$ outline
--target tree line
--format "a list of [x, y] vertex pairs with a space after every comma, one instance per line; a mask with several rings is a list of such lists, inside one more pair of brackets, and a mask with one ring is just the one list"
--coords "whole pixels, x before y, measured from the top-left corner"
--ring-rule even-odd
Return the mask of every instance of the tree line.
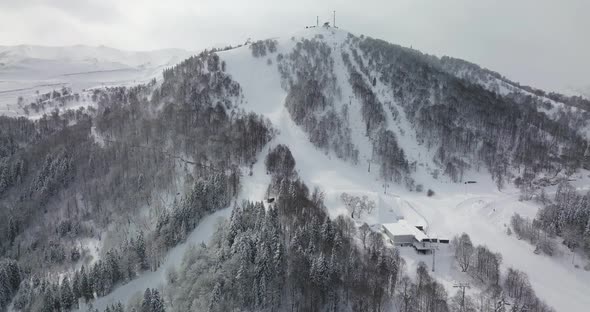
[[452, 244], [455, 262], [461, 271], [467, 274], [471, 279], [482, 291], [475, 296], [465, 294], [465, 298], [454, 297], [453, 304], [458, 311], [527, 311], [548, 312], [555, 311], [537, 296], [528, 280], [528, 276], [523, 272], [509, 267], [504, 277], [499, 270], [502, 259], [501, 255], [491, 251], [485, 246], [480, 245], [476, 246], [472, 243], [468, 234], [464, 233], [453, 239]]
[[566, 181], [562, 181], [559, 185], [553, 200], [546, 201], [544, 207], [540, 209], [536, 217], [532, 224], [537, 227], [547, 234], [550, 238], [557, 236], [563, 238], [563, 244], [567, 246], [570, 250], [581, 250], [587, 254], [590, 254], [590, 193], [579, 194], [573, 186]]

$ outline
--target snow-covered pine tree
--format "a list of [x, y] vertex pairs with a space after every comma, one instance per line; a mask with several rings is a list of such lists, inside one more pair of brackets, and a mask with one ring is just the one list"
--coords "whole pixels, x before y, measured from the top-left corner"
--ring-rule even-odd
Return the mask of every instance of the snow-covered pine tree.
[[68, 311], [73, 308], [74, 302], [74, 297], [70, 284], [69, 278], [65, 277], [62, 281], [60, 289], [60, 293], [61, 307], [66, 310], [64, 311]]

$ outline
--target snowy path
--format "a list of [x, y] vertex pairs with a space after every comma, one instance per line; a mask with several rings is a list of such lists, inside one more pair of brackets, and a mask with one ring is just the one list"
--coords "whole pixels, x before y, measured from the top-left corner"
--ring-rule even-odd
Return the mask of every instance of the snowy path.
[[[186, 242], [178, 245], [171, 250], [162, 264], [157, 271], [144, 273], [137, 278], [129, 282], [114, 289], [109, 295], [99, 298], [92, 303], [92, 306], [102, 312], [108, 305], [120, 302], [126, 305], [129, 299], [138, 292], [142, 292], [147, 288], [155, 288], [164, 284], [166, 280], [166, 274], [169, 268], [175, 267], [176, 269], [181, 264], [184, 253], [191, 244], [198, 244], [202, 242], [208, 242], [212, 235], [216, 226], [220, 219], [227, 218], [231, 212], [231, 208], [225, 208], [210, 215], [204, 218], [195, 229], [187, 238]], [[82, 307], [77, 311], [87, 311], [87, 307]]]

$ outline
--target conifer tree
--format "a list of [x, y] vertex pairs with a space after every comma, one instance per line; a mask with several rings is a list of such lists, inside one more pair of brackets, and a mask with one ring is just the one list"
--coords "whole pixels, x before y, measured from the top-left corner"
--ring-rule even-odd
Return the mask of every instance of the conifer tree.
[[67, 311], [71, 310], [74, 304], [74, 296], [70, 285], [69, 278], [65, 277], [62, 282], [60, 290], [61, 306], [65, 311]]

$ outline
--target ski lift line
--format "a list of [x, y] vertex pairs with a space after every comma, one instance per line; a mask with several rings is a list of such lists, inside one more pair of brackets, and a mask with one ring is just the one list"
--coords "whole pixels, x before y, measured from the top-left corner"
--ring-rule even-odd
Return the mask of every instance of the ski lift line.
[[[158, 150], [154, 147], [150, 147], [138, 145], [128, 145], [128, 147], [134, 148], [138, 148], [148, 150], [150, 150], [154, 152], [158, 152], [169, 158], [172, 158], [178, 160], [187, 164], [193, 165], [209, 169], [213, 169], [213, 167], [208, 165], [202, 164], [192, 161], [186, 159], [181, 156], [170, 153], [162, 150]], [[118, 144], [123, 144], [122, 142], [114, 141], [116, 140], [102, 139], [106, 142]]]

